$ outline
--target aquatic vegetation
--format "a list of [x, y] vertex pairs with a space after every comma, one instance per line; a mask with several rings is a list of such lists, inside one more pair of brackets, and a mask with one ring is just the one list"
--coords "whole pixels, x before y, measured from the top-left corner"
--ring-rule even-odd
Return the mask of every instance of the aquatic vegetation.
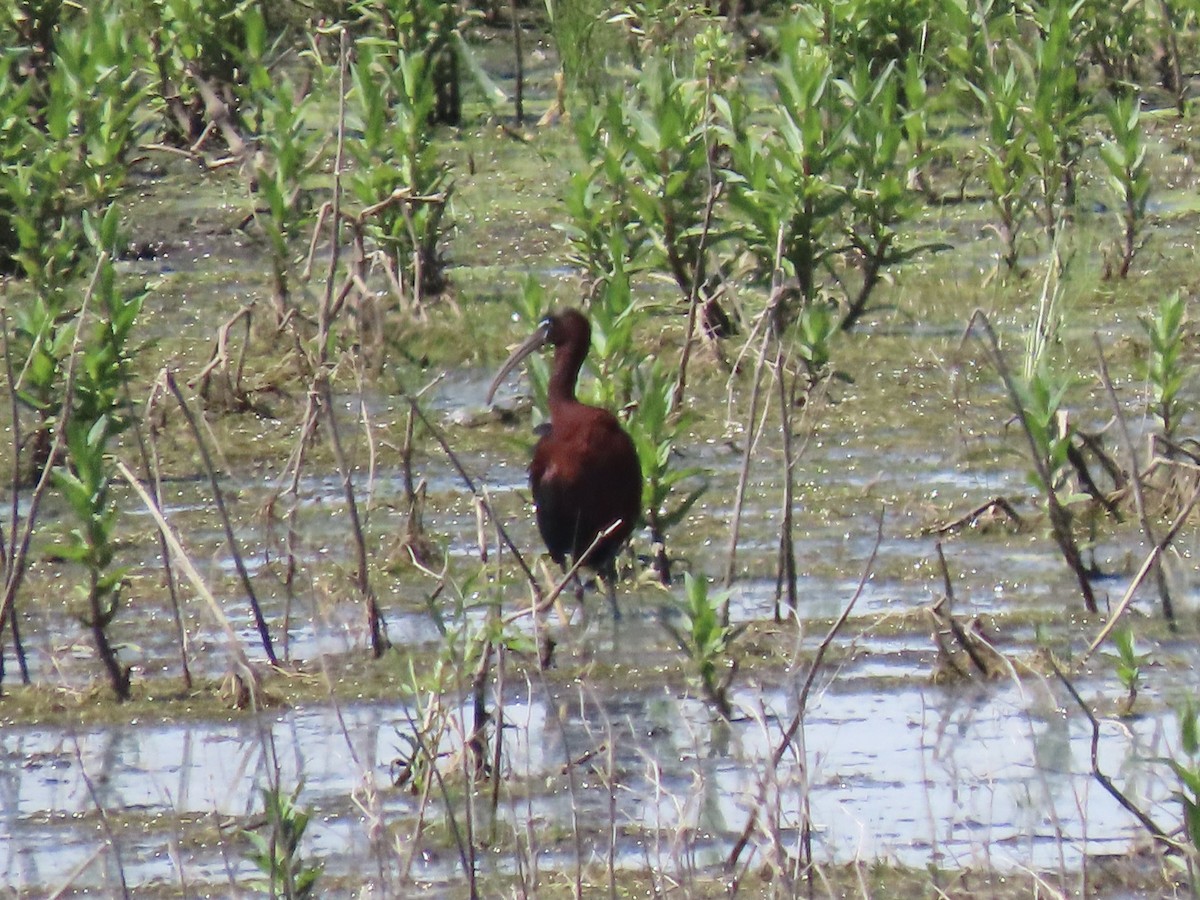
[[296, 803], [303, 786], [299, 785], [289, 796], [280, 788], [264, 788], [261, 792], [266, 823], [266, 834], [253, 830], [242, 830], [251, 847], [250, 859], [265, 877], [251, 885], [255, 891], [293, 900], [312, 896], [323, 867], [306, 863], [301, 853], [301, 844], [311, 817]]
[[[1143, 833], [1169, 851], [1171, 834], [1135, 810], [1194, 816], [1192, 737], [1182, 737], [1175, 770], [1146, 751], [1175, 724], [1163, 698], [1193, 666], [1195, 617], [1172, 614], [1160, 557], [1190, 582], [1196, 492], [1188, 431], [1195, 393], [1185, 298], [1195, 265], [1192, 202], [1147, 216], [1149, 195], [1194, 193], [1195, 137], [1165, 37], [1195, 46], [1195, 17], [1048, 4], [842, 2], [816, 10], [719, 11], [640, 1], [597, 15], [591, 3], [465, 9], [441, 0], [274, 7], [220, 0], [114, 0], [13, 24], [21, 40], [0, 64], [0, 189], [30, 202], [0, 222], [15, 242], [2, 293], [13, 490], [3, 533], [3, 632], [35, 685], [6, 688], [3, 754], [20, 794], [6, 846], [37, 855], [39, 872], [73, 871], [78, 890], [155, 890], [164, 846], [195, 890], [286, 894], [459, 889], [498, 893], [801, 892], [847, 859], [900, 858], [921, 891], [972, 892], [977, 877], [1088, 892], [1098, 883], [1092, 853], [1124, 854]], [[485, 410], [482, 397], [498, 338], [561, 304], [587, 306], [594, 338], [581, 395], [624, 419], [646, 476], [624, 621], [579, 615], [539, 564], [523, 469], [525, 403]], [[1068, 653], [1086, 690], [1133, 714], [1117, 725], [1089, 711], [1091, 735], [1063, 716], [1061, 689], [1040, 677]], [[939, 649], [930, 621], [987, 658], [987, 681], [929, 683]], [[106, 261], [90, 296], [89, 222], [116, 197], [133, 241], [105, 240]], [[1090, 789], [1089, 751], [1122, 765], [1125, 799]], [[938, 619], [929, 535], [938, 533], [953, 615]], [[551, 114], [534, 130], [511, 103], [524, 76]], [[157, 556], [187, 568], [173, 615]], [[544, 414], [545, 364], [530, 360], [534, 421]], [[227, 851], [261, 806], [268, 823], [243, 851]], [[181, 654], [199, 675], [182, 689], [167, 675]], [[1138, 588], [1153, 569], [1159, 580], [1161, 616]], [[97, 660], [129, 702], [108, 703]], [[72, 77], [98, 83], [97, 99], [73, 94]], [[1091, 675], [1084, 661], [1103, 647], [1112, 664]], [[138, 423], [154, 463], [137, 467]], [[305, 808], [280, 785], [305, 784]], [[686, 573], [675, 596], [655, 584]], [[136, 843], [154, 819], [153, 853]]]
[[722, 719], [729, 721], [733, 715], [730, 688], [737, 671], [736, 658], [732, 655], [733, 645], [743, 628], [722, 624], [722, 611], [727, 596], [717, 593], [710, 596], [707, 579], [684, 573], [684, 597], [678, 606], [688, 627], [678, 631], [666, 619], [664, 623], [672, 633], [680, 649], [694, 669], [704, 698]]
[[[361, 128], [347, 141], [348, 154], [357, 164], [348, 177], [349, 190], [362, 209], [350, 223], [356, 234], [361, 279], [365, 282], [370, 273], [365, 261], [380, 253], [388, 286], [398, 301], [413, 312], [421, 313], [426, 298], [442, 293], [447, 284], [442, 249], [448, 228], [445, 221], [452, 185], [447, 165], [440, 160], [430, 124], [436, 104], [435, 86], [438, 82], [424, 52], [405, 50], [400, 44], [376, 46], [361, 45], [349, 70], [354, 87], [351, 97], [352, 108]], [[368, 328], [368, 320], [359, 325]]]
[[1152, 392], [1151, 412], [1158, 418], [1162, 436], [1169, 447], [1176, 439], [1181, 420], [1188, 410], [1181, 392], [1194, 368], [1185, 359], [1186, 335], [1184, 325], [1187, 303], [1186, 297], [1176, 290], [1162, 297], [1154, 314], [1141, 320], [1149, 342], [1146, 369], [1146, 376]]
[[1114, 208], [1121, 225], [1121, 247], [1119, 258], [1114, 267], [1116, 275], [1121, 278], [1127, 277], [1135, 255], [1141, 247], [1144, 222], [1151, 184], [1145, 161], [1146, 150], [1140, 126], [1140, 99], [1135, 95], [1125, 93], [1114, 96], [1104, 108], [1105, 117], [1111, 131], [1111, 138], [1104, 139], [1098, 152], [1107, 169], [1109, 187], [1116, 201]]
[[1142, 666], [1150, 658], [1150, 654], [1137, 653], [1134, 633], [1131, 627], [1125, 626], [1113, 631], [1112, 642], [1117, 652], [1113, 656], [1114, 667], [1118, 678], [1127, 694], [1121, 702], [1120, 715], [1131, 716], [1138, 694], [1138, 689], [1142, 676]]
[[78, 618], [89, 631], [118, 701], [130, 699], [130, 668], [120, 663], [108, 632], [119, 610], [128, 568], [114, 566], [117, 549], [115, 526], [120, 509], [110, 492], [114, 477], [112, 456], [118, 436], [133, 424], [128, 402], [131, 335], [146, 294], [127, 294], [116, 285], [111, 253], [116, 241], [117, 216], [114, 207], [98, 225], [96, 239], [99, 260], [75, 324], [76, 337], [67, 364], [64, 403], [56, 429], [65, 454], [60, 465], [52, 460], [54, 485], [71, 509], [75, 521], [54, 552], [82, 566], [86, 573]]

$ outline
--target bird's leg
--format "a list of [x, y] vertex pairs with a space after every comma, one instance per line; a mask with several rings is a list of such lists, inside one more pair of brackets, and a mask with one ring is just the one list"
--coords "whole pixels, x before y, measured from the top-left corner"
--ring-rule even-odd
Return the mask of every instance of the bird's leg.
[[610, 561], [596, 573], [604, 585], [605, 592], [613, 614], [614, 621], [621, 619], [621, 613], [617, 602], [615, 586], [616, 580], [616, 567], [614, 561]]

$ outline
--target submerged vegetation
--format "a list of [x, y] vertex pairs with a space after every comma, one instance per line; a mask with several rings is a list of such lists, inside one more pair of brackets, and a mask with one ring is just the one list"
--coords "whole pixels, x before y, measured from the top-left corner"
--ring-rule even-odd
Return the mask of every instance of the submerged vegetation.
[[[267, 824], [239, 823], [241, 867], [230, 879], [279, 896], [414, 889], [427, 848], [465, 893], [536, 892], [541, 877], [568, 891], [813, 894], [850, 881], [814, 844], [812, 754], [805, 741], [809, 697], [859, 660], [849, 629], [904, 642], [904, 679], [1060, 681], [1093, 733], [1091, 775], [1147, 836], [1155, 886], [1194, 891], [1199, 793], [1195, 686], [1146, 688], [1152, 678], [1194, 665], [1193, 548], [1200, 491], [1191, 303], [1195, 290], [1197, 10], [1165, 4], [848, 1], [830, 5], [555, 2], [472, 7], [447, 0], [268, 3], [215, 0], [104, 0], [87, 5], [18, 1], [4, 14], [10, 49], [0, 59], [0, 281], [10, 499], [0, 530], [0, 716], [10, 722], [175, 719], [316, 704], [404, 702], [388, 787], [374, 781], [375, 745], [360, 784], [346, 798], [368, 838], [371, 871], [342, 871], [310, 844], [322, 801], [261, 734], [268, 770], [255, 786]], [[483, 411], [472, 385], [517, 332], [562, 304], [586, 307], [594, 336], [581, 398], [616, 411], [634, 439], [645, 478], [642, 524], [621, 564], [639, 617], [608, 643], [537, 558], [519, 477], [505, 472], [531, 445], [522, 398]], [[606, 700], [635, 689], [700, 703], [710, 752], [720, 757], [736, 728], [761, 727], [734, 823], [681, 812], [670, 830], [619, 808], [636, 764], [620, 752]], [[1180, 735], [1143, 764], [1175, 779], [1171, 808], [1115, 784], [1096, 756], [1108, 717], [1160, 716]], [[561, 729], [545, 782], [586, 804], [546, 822], [536, 768], [514, 691], [566, 696], [571, 685], [586, 734]], [[935, 584], [933, 605], [856, 611], [871, 589], [900, 592]], [[690, 811], [688, 793], [646, 755], [653, 805]], [[1064, 864], [1035, 882], [1104, 892], [1104, 878]], [[1000, 559], [1050, 552], [1062, 558], [1031, 586]], [[958, 897], [994, 888], [948, 877], [931, 856], [928, 889]], [[124, 886], [116, 811], [88, 786]], [[533, 421], [545, 415], [545, 362], [530, 360]], [[985, 621], [954, 606], [970, 593], [999, 597]], [[737, 605], [738, 592], [766, 583], [766, 605]], [[922, 484], [929, 457], [954, 490]], [[400, 815], [380, 795], [390, 790], [417, 798]], [[891, 892], [860, 867], [854, 890]]]

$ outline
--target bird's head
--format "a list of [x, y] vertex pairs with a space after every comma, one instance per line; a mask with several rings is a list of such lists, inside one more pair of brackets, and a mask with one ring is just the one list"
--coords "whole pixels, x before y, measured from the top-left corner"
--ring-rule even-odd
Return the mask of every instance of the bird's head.
[[555, 347], [569, 347], [584, 353], [590, 345], [591, 329], [587, 318], [579, 311], [572, 308], [548, 315], [540, 321], [536, 330], [512, 352], [495, 377], [489, 388], [485, 402], [490, 405], [499, 386], [511, 371], [529, 355], [547, 345]]

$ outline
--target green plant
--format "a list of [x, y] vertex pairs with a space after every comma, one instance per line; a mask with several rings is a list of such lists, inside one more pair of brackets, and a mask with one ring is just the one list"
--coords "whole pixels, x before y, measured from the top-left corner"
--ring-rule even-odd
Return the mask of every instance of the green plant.
[[1078, 48], [1072, 40], [1073, 27], [1080, 6], [1065, 0], [1054, 1], [1032, 11], [1037, 27], [1033, 30], [1033, 52], [1025, 54], [1014, 45], [1014, 51], [1026, 72], [1026, 80], [1032, 84], [1032, 95], [1021, 111], [1025, 130], [1030, 139], [1028, 163], [1037, 185], [1043, 228], [1053, 246], [1060, 223], [1069, 208], [1074, 204], [1076, 172], [1084, 148], [1083, 121], [1093, 106], [1090, 94], [1080, 89]]
[[[113, 566], [117, 547], [115, 532], [119, 508], [111, 501], [110, 490], [114, 467], [110, 457], [114, 440], [133, 423], [126, 401], [131, 333], [145, 295], [122, 292], [116, 285], [110, 250], [101, 253], [91, 291], [91, 300], [97, 306], [96, 323], [87, 339], [77, 342], [79, 355], [71, 362], [74, 378], [67, 388], [68, 405], [56, 425], [65, 431], [65, 460], [53, 470], [53, 481], [74, 516], [74, 527], [69, 529], [55, 551], [59, 557], [82, 565], [87, 574], [82, 588], [83, 600], [79, 618], [90, 631], [99, 656], [109, 676], [116, 697], [120, 702], [130, 698], [129, 669], [120, 663], [107, 633], [119, 610], [126, 569]], [[116, 240], [117, 215], [113, 207], [100, 222], [84, 221], [94, 245], [111, 248]], [[75, 323], [76, 330], [85, 326], [83, 311]]]
[[801, 305], [814, 301], [826, 267], [839, 251], [839, 215], [846, 204], [848, 186], [841, 181], [838, 165], [846, 149], [847, 114], [837, 104], [831, 84], [834, 75], [826, 53], [784, 34], [784, 56], [771, 73], [780, 101], [771, 114], [770, 126], [762, 135], [750, 131], [734, 109], [727, 123], [730, 164], [726, 177], [730, 186], [730, 204], [741, 217], [740, 233], [756, 263], [755, 280], [764, 285], [770, 283], [777, 264], [776, 249], [782, 234], [782, 264], [785, 275], [797, 279]]
[[1175, 434], [1184, 410], [1180, 394], [1192, 367], [1184, 361], [1186, 335], [1183, 326], [1187, 305], [1186, 297], [1176, 291], [1161, 298], [1155, 316], [1141, 320], [1150, 342], [1146, 371], [1152, 394], [1152, 411], [1159, 419], [1162, 437], [1170, 444], [1175, 440]]
[[666, 547], [667, 532], [681, 522], [708, 486], [700, 480], [704, 472], [697, 466], [679, 466], [676, 458], [678, 444], [686, 437], [692, 416], [676, 409], [674, 403], [674, 383], [665, 364], [657, 358], [635, 370], [636, 410], [626, 424], [636, 447], [644, 479], [642, 506], [650, 534], [653, 555], [651, 565], [663, 585], [671, 582], [670, 562]]
[[644, 268], [649, 237], [646, 229], [638, 219], [627, 214], [627, 175], [620, 149], [609, 141], [607, 107], [602, 107], [574, 118], [574, 134], [582, 159], [581, 167], [569, 176], [563, 198], [569, 220], [559, 227], [568, 240], [570, 262], [582, 269], [588, 282], [589, 293], [594, 293], [602, 282], [629, 276]]
[[0, 274], [23, 274], [50, 304], [57, 288], [80, 274], [85, 262], [82, 215], [103, 209], [120, 191], [128, 168], [127, 157], [139, 134], [138, 110], [146, 95], [137, 73], [142, 46], [118, 5], [110, 0], [64, 19], [54, 29], [50, 55], [31, 75], [19, 53], [5, 54], [0, 61]]
[[1121, 705], [1120, 715], [1125, 716], [1131, 715], [1137, 698], [1139, 685], [1141, 678], [1142, 666], [1150, 655], [1136, 653], [1135, 639], [1132, 628], [1126, 626], [1115, 629], [1112, 634], [1112, 640], [1117, 652], [1113, 657], [1116, 674], [1126, 693]]
[[807, 43], [824, 48], [830, 55], [836, 71], [840, 74], [848, 73], [866, 62], [872, 67], [871, 75], [876, 76], [890, 66], [897, 65], [903, 68], [912, 56], [922, 51], [937, 33], [939, 0], [836, 0], [832, 2], [800, 6], [797, 11], [797, 20]]
[[[526, 333], [531, 332], [548, 312], [548, 306], [544, 288], [532, 275], [525, 280], [520, 293], [511, 297], [509, 301], [515, 317]], [[523, 365], [527, 378], [531, 395], [536, 425], [546, 419], [548, 407], [548, 387], [550, 368], [549, 355], [536, 353], [525, 359]], [[590, 356], [585, 361], [585, 366], [590, 365]]]
[[984, 178], [990, 202], [997, 216], [994, 227], [1002, 243], [1000, 259], [1009, 271], [1015, 270], [1019, 260], [1021, 234], [1031, 209], [1032, 182], [1029, 150], [1030, 136], [1021, 113], [1026, 100], [1025, 82], [1015, 65], [1011, 63], [1005, 68], [984, 67], [980, 84], [971, 83], [985, 121], [987, 140], [981, 145], [984, 156]]
[[604, 107], [604, 134], [619, 162], [617, 168], [606, 167], [606, 174], [617, 182], [612, 185], [628, 204], [627, 214], [645, 230], [645, 242], [631, 241], [646, 253], [646, 264], [668, 273], [685, 299], [693, 297], [708, 275], [708, 253], [712, 238], [707, 225], [714, 185], [711, 115], [713, 98], [706, 80], [679, 78], [665, 65], [654, 61], [643, 70], [630, 95], [612, 94]]
[[301, 843], [309, 822], [309, 815], [296, 802], [303, 785], [301, 783], [289, 797], [278, 787], [263, 788], [261, 792], [267, 829], [266, 835], [249, 829], [242, 832], [251, 845], [250, 859], [264, 876], [252, 885], [253, 889], [273, 897], [304, 898], [312, 895], [323, 866], [307, 864], [301, 854]]
[[242, 20], [245, 41], [240, 64], [247, 73], [246, 81], [240, 88], [243, 116], [257, 137], [260, 152], [254, 154], [252, 190], [257, 194], [254, 216], [267, 238], [270, 253], [273, 289], [272, 299], [278, 321], [282, 322], [291, 306], [291, 242], [313, 219], [305, 182], [317, 169], [323, 158], [319, 132], [310, 123], [310, 93], [299, 91], [291, 76], [281, 73], [268, 57], [267, 26], [261, 10], [252, 6], [245, 9]]
[[839, 329], [834, 309], [829, 303], [817, 302], [804, 307], [797, 317], [795, 332], [795, 349], [804, 365], [810, 388], [830, 373], [832, 343]]
[[568, 97], [580, 96], [585, 100], [584, 107], [594, 106], [601, 99], [608, 88], [609, 79], [605, 61], [607, 54], [617, 46], [616, 30], [608, 27], [607, 13], [611, 4], [606, 0], [544, 0], [550, 30], [560, 63], [562, 77]]
[[691, 0], [628, 0], [607, 20], [611, 24], [617, 25], [624, 29], [630, 59], [634, 68], [643, 69], [648, 59], [668, 60], [673, 65], [681, 62], [680, 56], [692, 46], [689, 38], [694, 31], [693, 24], [697, 19], [704, 20], [713, 18], [713, 12], [708, 8]]
[[434, 81], [424, 54], [386, 43], [379, 45], [363, 40], [351, 69], [354, 109], [361, 121], [361, 133], [349, 139], [346, 147], [357, 165], [347, 181], [353, 197], [372, 213], [363, 220], [363, 237], [382, 253], [389, 271], [389, 280], [403, 300], [419, 308], [423, 296], [441, 292], [445, 286], [445, 273], [439, 245], [445, 236], [444, 214], [451, 185], [447, 166], [439, 160], [430, 121], [435, 106]]
[[1062, 410], [1063, 401], [1070, 384], [1069, 380], [1052, 372], [1043, 356], [1032, 360], [1028, 373], [1017, 376], [1010, 374], [1000, 352], [996, 337], [988, 324], [987, 330], [995, 360], [1028, 443], [1032, 467], [1028, 476], [1045, 503], [1051, 534], [1069, 568], [1075, 576], [1088, 612], [1097, 612], [1097, 603], [1073, 530], [1073, 515], [1071, 507], [1077, 498], [1064, 492], [1069, 464], [1069, 455], [1074, 429]]
[[73, 317], [66, 312], [65, 291], [30, 295], [13, 310], [13, 344], [25, 360], [21, 376], [14, 386], [14, 394], [19, 403], [33, 412], [36, 419], [24, 447], [15, 448], [17, 454], [26, 457], [24, 481], [36, 482], [50, 461], [53, 437], [51, 426], [61, 407], [64, 369], [74, 336]]
[[684, 597], [680, 607], [687, 626], [686, 631], [680, 631], [668, 622], [663, 622], [693, 667], [703, 695], [722, 719], [729, 721], [734, 713], [728, 690], [737, 671], [736, 663], [730, 656], [732, 645], [745, 626], [730, 626], [721, 622], [721, 607], [728, 597], [724, 594], [709, 595], [707, 579], [685, 573]]
[[1148, 50], [1147, 37], [1153, 30], [1147, 27], [1150, 4], [1136, 3], [1117, 6], [1102, 0], [1080, 0], [1078, 13], [1074, 18], [1073, 41], [1102, 72], [1106, 89], [1113, 94], [1128, 93], [1138, 81], [1138, 69]]
[[1104, 107], [1105, 118], [1111, 131], [1111, 137], [1101, 141], [1099, 153], [1107, 171], [1107, 183], [1116, 200], [1115, 210], [1120, 221], [1122, 234], [1120, 259], [1115, 273], [1122, 278], [1127, 276], [1134, 257], [1141, 246], [1140, 235], [1144, 223], [1150, 188], [1150, 176], [1146, 163], [1146, 149], [1140, 126], [1140, 99], [1133, 93], [1124, 93], [1113, 97]]
[[163, 118], [163, 134], [166, 144], [195, 148], [200, 141], [213, 135], [208, 129], [211, 114], [207, 107], [204, 90], [231, 107], [230, 113], [236, 119], [239, 112], [237, 95], [248, 74], [243, 64], [241, 48], [246, 46], [246, 16], [260, 14], [258, 3], [242, 0], [133, 0], [130, 4], [150, 42], [147, 75]]
[[1074, 429], [1061, 413], [1064, 395], [1070, 386], [1069, 380], [1058, 376], [1045, 364], [1038, 362], [1030, 376], [1019, 376], [1014, 379], [1019, 405], [1019, 412], [1029, 431], [1031, 440], [1036, 450], [1037, 460], [1029, 476], [1034, 486], [1044, 493], [1057, 492], [1063, 483], [1069, 463], [1068, 454]]
[[1182, 808], [1185, 833], [1191, 847], [1200, 852], [1200, 728], [1198, 724], [1198, 710], [1195, 698], [1188, 696], [1184, 702], [1182, 708], [1177, 710], [1180, 732], [1180, 749], [1187, 760], [1182, 760], [1176, 755], [1166, 760], [1179, 781], [1180, 789], [1177, 794]]
[[840, 164], [847, 186], [844, 235], [857, 270], [861, 271], [857, 289], [850, 289], [850, 279], [845, 276], [846, 304], [840, 327], [848, 331], [868, 309], [868, 304], [885, 271], [927, 250], [944, 248], [943, 244], [902, 245], [900, 229], [915, 216], [915, 198], [906, 185], [907, 167], [921, 164], [919, 150], [905, 139], [911, 134], [920, 135], [924, 130], [915, 123], [925, 115], [920, 105], [925, 94], [916, 90], [909, 91], [904, 110], [898, 106], [898, 93], [902, 85], [895, 68], [890, 65], [874, 76], [864, 61], [845, 79], [836, 81], [842, 107], [848, 111], [848, 131]]

